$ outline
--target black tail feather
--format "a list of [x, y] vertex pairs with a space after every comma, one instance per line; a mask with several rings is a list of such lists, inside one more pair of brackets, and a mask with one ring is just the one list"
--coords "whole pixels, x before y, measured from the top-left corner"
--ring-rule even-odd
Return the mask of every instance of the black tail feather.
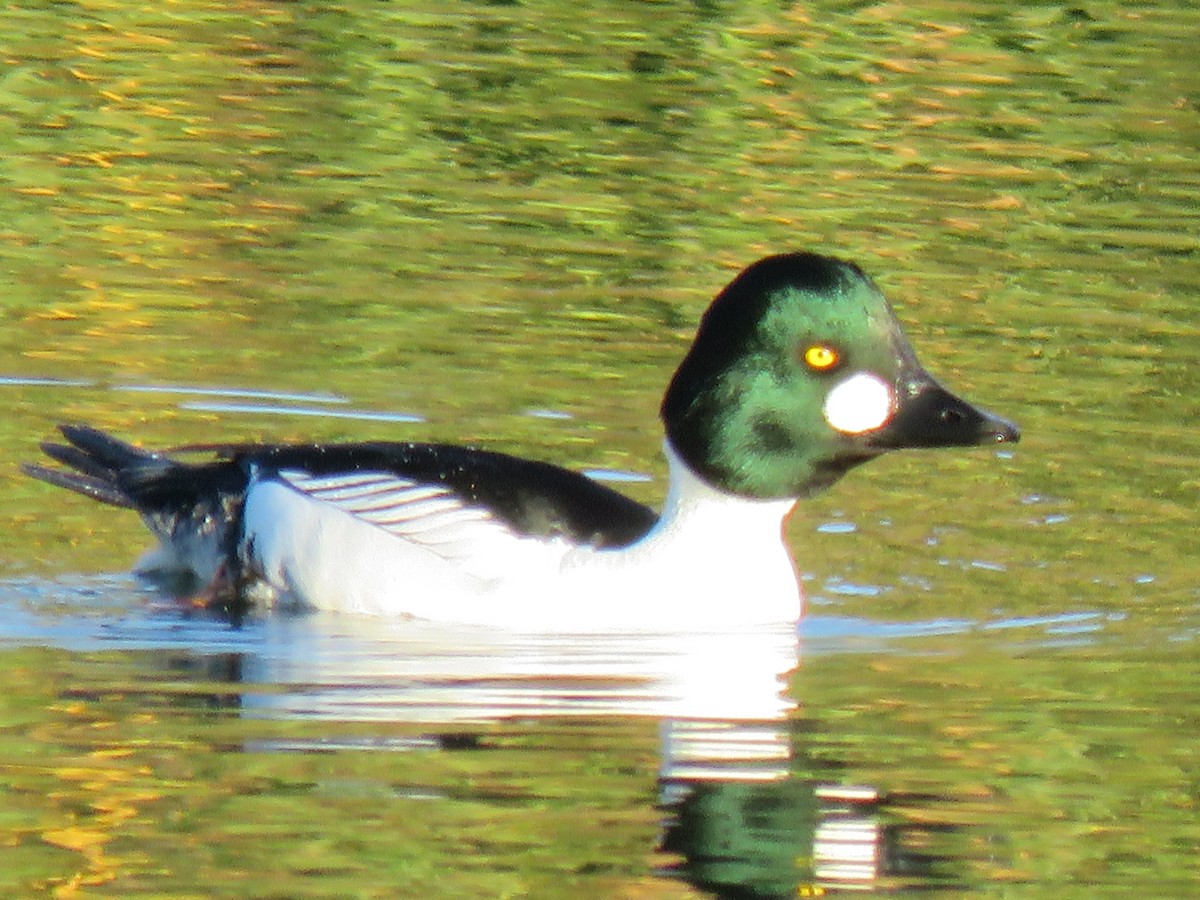
[[69, 444], [46, 442], [40, 446], [47, 456], [74, 471], [59, 470], [29, 463], [22, 468], [32, 477], [112, 505], [135, 509], [143, 515], [174, 522], [192, 515], [203, 505], [208, 513], [232, 502], [239, 502], [246, 485], [246, 473], [237, 461], [182, 463], [164, 454], [145, 450], [85, 425], [60, 425], [59, 429]]
[[[56, 486], [64, 488], [104, 503], [123, 508], [134, 508], [134, 502], [112, 480], [97, 476], [85, 471], [81, 474], [48, 468], [33, 464], [23, 464], [21, 468], [27, 474], [37, 479]], [[50, 455], [60, 461], [66, 461], [47, 450]]]
[[22, 469], [32, 477], [114, 506], [144, 510], [131, 486], [133, 480], [144, 480], [147, 475], [160, 474], [174, 465], [169, 459], [158, 454], [142, 450], [88, 426], [78, 425], [60, 425], [59, 430], [70, 444], [44, 442], [40, 447], [47, 456], [74, 471], [57, 470], [33, 464], [25, 464]]
[[59, 429], [72, 446], [82, 452], [94, 462], [114, 472], [147, 462], [154, 459], [163, 459], [160, 454], [143, 450], [113, 437], [97, 429], [84, 425], [60, 425]]
[[39, 448], [52, 459], [68, 467], [93, 478], [110, 480], [115, 472], [111, 466], [99, 462], [93, 457], [75, 447], [66, 445], [47, 442], [42, 442]]
[[161, 543], [151, 565], [160, 576], [181, 577], [202, 585], [219, 586], [232, 575], [238, 584], [240, 519], [248, 475], [239, 460], [185, 463], [160, 453], [143, 450], [87, 426], [63, 425], [58, 427], [68, 443], [46, 443], [41, 446], [46, 455], [66, 468], [59, 469], [28, 463], [21, 468], [32, 477], [107, 504], [135, 510]]

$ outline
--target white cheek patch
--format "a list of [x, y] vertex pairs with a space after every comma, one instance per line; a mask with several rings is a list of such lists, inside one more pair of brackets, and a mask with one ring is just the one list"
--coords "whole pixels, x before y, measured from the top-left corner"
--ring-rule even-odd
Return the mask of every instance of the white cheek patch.
[[865, 372], [859, 372], [841, 381], [827, 395], [823, 410], [826, 421], [835, 430], [848, 434], [857, 434], [879, 428], [891, 417], [894, 405], [892, 388], [876, 375]]

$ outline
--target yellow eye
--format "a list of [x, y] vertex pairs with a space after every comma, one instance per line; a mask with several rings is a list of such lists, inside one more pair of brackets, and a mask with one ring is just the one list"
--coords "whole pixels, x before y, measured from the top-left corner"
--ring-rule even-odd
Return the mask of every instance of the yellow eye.
[[806, 364], [813, 369], [820, 371], [828, 370], [835, 366], [840, 360], [839, 354], [832, 348], [826, 345], [816, 345], [808, 347], [804, 352], [803, 357]]

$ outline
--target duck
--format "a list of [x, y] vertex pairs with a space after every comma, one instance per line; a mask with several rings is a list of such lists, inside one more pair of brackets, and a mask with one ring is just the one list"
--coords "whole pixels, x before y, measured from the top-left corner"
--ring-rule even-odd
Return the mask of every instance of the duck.
[[204, 445], [205, 457], [147, 450], [85, 425], [59, 425], [64, 441], [40, 445], [59, 466], [25, 464], [30, 476], [109, 505], [136, 510], [158, 542], [134, 567], [137, 574], [191, 585], [190, 596], [232, 608], [282, 607], [542, 631], [717, 631], [795, 625], [803, 611], [800, 578], [783, 530], [798, 502], [828, 488], [854, 467], [897, 450], [978, 446], [1019, 441], [1018, 426], [953, 394], [923, 369], [888, 300], [861, 267], [842, 258], [810, 252], [787, 252], [760, 259], [739, 272], [713, 299], [665, 392], [660, 409], [669, 479], [660, 513], [575, 470], [486, 449], [439, 443], [379, 442]]

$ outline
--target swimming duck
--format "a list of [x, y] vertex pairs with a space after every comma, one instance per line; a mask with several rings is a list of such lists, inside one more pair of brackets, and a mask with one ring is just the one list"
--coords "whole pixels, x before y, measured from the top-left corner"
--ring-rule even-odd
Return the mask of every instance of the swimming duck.
[[798, 500], [830, 486], [849, 469], [892, 450], [1018, 441], [1017, 426], [965, 402], [939, 385], [920, 365], [888, 302], [869, 277], [854, 263], [811, 253], [790, 253], [763, 258], [738, 274], [713, 300], [661, 403], [670, 484], [661, 515], [575, 471], [499, 453], [444, 444], [395, 442], [214, 446], [215, 458], [194, 463], [138, 448], [86, 426], [61, 426], [67, 444], [43, 443], [43, 452], [72, 470], [26, 465], [29, 475], [109, 504], [136, 509], [160, 543], [138, 564], [138, 572], [188, 576], [210, 598], [519, 628], [711, 630], [794, 622], [802, 609], [797, 573], [783, 537], [783, 523]]

